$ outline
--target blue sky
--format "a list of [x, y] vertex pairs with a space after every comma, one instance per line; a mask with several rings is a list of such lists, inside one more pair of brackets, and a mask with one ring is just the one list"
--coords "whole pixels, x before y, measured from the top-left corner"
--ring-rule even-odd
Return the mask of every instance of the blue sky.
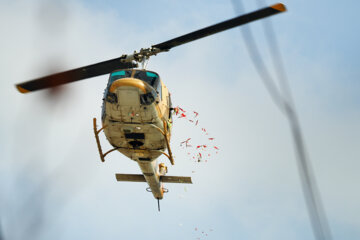
[[[155, 200], [145, 190], [146, 184], [116, 183], [114, 173], [139, 173], [138, 166], [118, 153], [113, 153], [105, 163], [100, 162], [92, 130], [92, 117], [100, 118], [101, 97], [108, 77], [104, 76], [72, 84], [58, 100], [49, 100], [43, 92], [25, 95], [16, 92], [12, 84], [49, 73], [101, 61], [150, 46], [197, 29], [235, 16], [231, 1], [130, 1], [60, 1], [56, 2], [36, 1], [4, 1], [0, 2], [0, 62], [2, 79], [0, 83], [1, 109], [2, 115], [1, 122], [0, 149], [2, 156], [0, 163], [0, 225], [4, 239], [198, 239], [313, 239], [303, 198], [287, 121], [271, 101], [248, 56], [241, 34], [235, 29], [178, 47], [151, 59], [148, 68], [158, 72], [172, 93], [174, 104], [189, 110], [198, 111], [201, 124], [209, 130], [221, 150], [217, 156], [202, 164], [191, 162], [179, 143], [189, 137], [202, 142], [201, 131], [179, 119], [174, 123], [172, 146], [176, 159], [176, 165], [169, 168], [169, 175], [192, 175], [194, 185], [167, 185], [170, 191], [161, 203], [162, 211], [158, 214]], [[310, 157], [334, 239], [360, 239], [360, 195], [357, 189], [360, 151], [360, 108], [358, 55], [360, 55], [357, 10], [360, 4], [356, 1], [318, 1], [306, 4], [302, 1], [283, 2], [290, 11], [271, 18], [282, 53], [302, 125]], [[261, 23], [256, 21], [251, 27], [268, 66], [273, 70]], [[255, 2], [243, 1], [248, 12], [257, 8]], [[104, 148], [111, 148], [102, 137]]]

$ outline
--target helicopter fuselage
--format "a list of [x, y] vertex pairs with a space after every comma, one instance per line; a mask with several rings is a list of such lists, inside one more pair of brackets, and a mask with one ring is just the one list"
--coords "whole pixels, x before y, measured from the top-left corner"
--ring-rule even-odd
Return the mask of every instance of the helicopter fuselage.
[[102, 109], [102, 123], [104, 128], [104, 132], [109, 143], [120, 152], [129, 158], [137, 162], [155, 198], [163, 199], [163, 190], [160, 180], [161, 175], [156, 160], [167, 148], [171, 133], [171, 101], [169, 92], [157, 73], [149, 71], [136, 69], [130, 69], [111, 72], [108, 84], [105, 90]]

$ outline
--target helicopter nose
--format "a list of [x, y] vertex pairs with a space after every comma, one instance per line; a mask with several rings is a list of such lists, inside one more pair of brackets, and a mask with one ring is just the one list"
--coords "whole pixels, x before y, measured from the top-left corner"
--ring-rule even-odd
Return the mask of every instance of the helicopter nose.
[[130, 78], [125, 78], [114, 81], [109, 88], [109, 94], [110, 96], [112, 94], [116, 96], [116, 102], [122, 106], [139, 106], [141, 103], [141, 96], [146, 95], [147, 91], [148, 93], [146, 83], [138, 79]]

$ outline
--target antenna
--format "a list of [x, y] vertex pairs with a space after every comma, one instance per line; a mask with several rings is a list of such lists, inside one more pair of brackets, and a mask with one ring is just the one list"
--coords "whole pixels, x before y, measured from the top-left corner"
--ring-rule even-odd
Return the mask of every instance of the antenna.
[[161, 199], [157, 198], [158, 208], [159, 213], [160, 211], [160, 200]]

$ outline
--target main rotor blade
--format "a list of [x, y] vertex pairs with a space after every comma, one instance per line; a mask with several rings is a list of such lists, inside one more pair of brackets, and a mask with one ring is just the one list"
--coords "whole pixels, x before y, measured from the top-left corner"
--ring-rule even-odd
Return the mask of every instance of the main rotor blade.
[[283, 4], [279, 3], [274, 5], [243, 15], [237, 17], [214, 25], [198, 30], [184, 35], [152, 46], [159, 49], [163, 51], [167, 51], [172, 48], [198, 39], [214, 34], [245, 24], [254, 21], [282, 12], [286, 11], [286, 7]]
[[16, 87], [21, 93], [25, 93], [42, 89], [55, 87], [60, 85], [69, 83], [109, 73], [117, 69], [123, 69], [136, 67], [136, 64], [129, 62], [121, 62], [125, 57], [121, 57], [114, 59], [82, 67], [62, 72], [39, 78], [21, 83], [16, 85]]

